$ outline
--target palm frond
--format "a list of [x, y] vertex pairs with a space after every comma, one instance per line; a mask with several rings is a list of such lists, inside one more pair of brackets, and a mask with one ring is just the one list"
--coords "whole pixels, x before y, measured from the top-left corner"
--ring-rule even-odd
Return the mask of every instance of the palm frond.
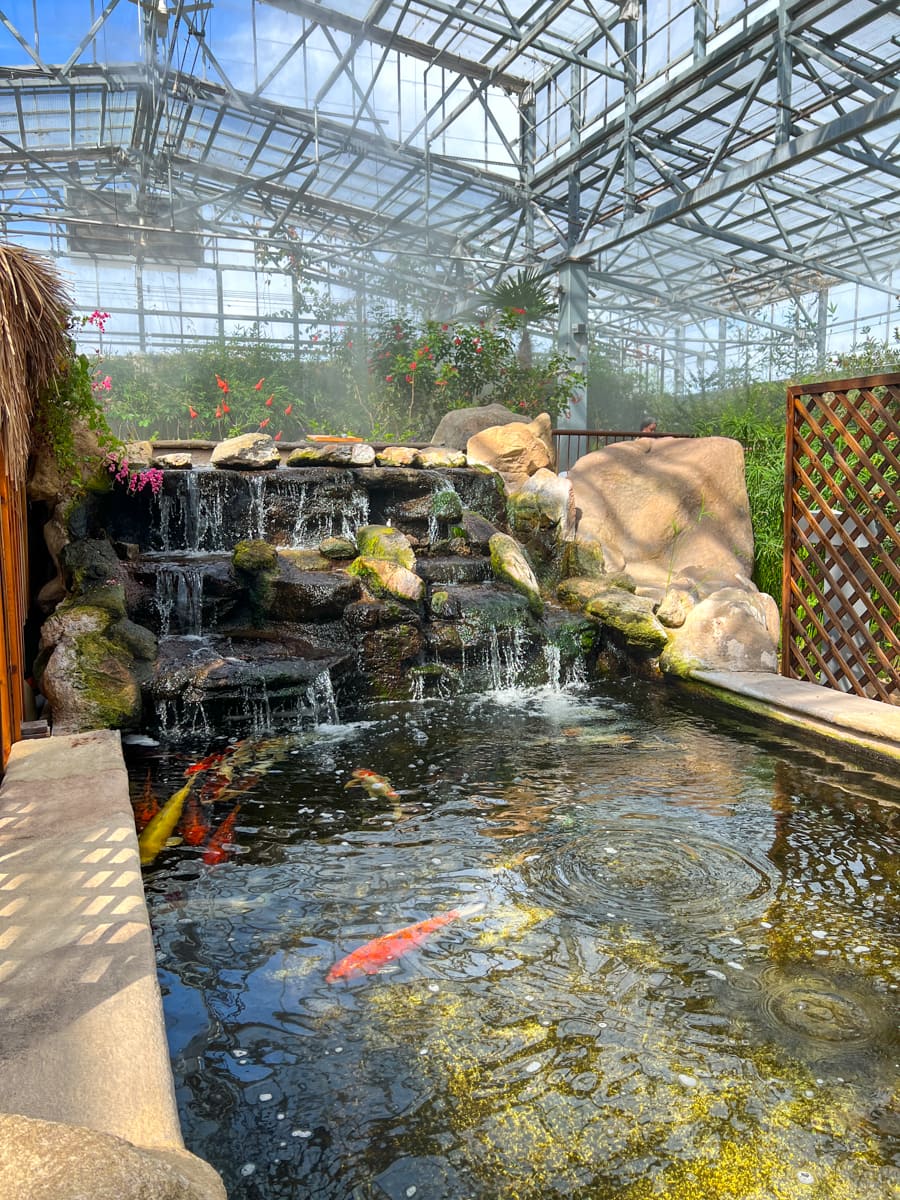
[[0, 462], [5, 473], [16, 482], [24, 479], [31, 443], [34, 407], [40, 393], [56, 375], [68, 352], [67, 321], [71, 305], [61, 280], [49, 262], [26, 248], [0, 243]]
[[556, 306], [551, 285], [543, 279], [538, 268], [519, 269], [515, 275], [501, 281], [491, 288], [478, 294], [494, 311], [512, 311], [520, 314], [524, 324], [542, 319], [555, 311]]

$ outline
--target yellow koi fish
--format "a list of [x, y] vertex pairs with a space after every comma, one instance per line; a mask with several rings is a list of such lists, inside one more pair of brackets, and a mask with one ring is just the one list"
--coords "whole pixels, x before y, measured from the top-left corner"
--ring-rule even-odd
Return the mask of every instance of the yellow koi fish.
[[185, 802], [193, 786], [195, 776], [192, 776], [184, 786], [175, 793], [171, 797], [141, 832], [138, 841], [141, 865], [148, 865], [153, 862], [173, 834], [180, 820]]
[[399, 794], [393, 788], [389, 779], [367, 768], [359, 768], [351, 771], [351, 778], [345, 785], [345, 790], [354, 787], [362, 787], [370, 797], [379, 797], [391, 799], [399, 799]]

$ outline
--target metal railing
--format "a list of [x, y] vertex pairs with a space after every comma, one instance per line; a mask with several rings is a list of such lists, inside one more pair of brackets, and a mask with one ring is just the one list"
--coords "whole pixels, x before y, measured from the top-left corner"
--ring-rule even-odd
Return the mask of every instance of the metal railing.
[[694, 435], [662, 432], [644, 433], [637, 431], [595, 430], [585, 430], [553, 428], [552, 433], [558, 471], [567, 470], [581, 457], [590, 452], [618, 442], [627, 441], [643, 437], [657, 438], [666, 437], [690, 437]]

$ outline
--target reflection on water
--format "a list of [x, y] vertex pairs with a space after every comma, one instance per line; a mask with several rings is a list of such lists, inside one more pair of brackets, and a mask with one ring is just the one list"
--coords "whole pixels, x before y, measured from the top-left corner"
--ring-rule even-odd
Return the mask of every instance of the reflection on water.
[[[242, 799], [224, 861], [205, 863], [203, 845], [165, 849], [147, 878], [184, 1132], [190, 1148], [218, 1166], [237, 1200], [377, 1197], [446, 1200], [586, 1198], [590, 1200], [762, 1200], [798, 1197], [875, 1200], [892, 1194], [900, 1164], [898, 1099], [897, 794], [882, 781], [739, 731], [725, 732], [657, 690], [630, 683], [592, 694], [520, 693], [379, 708], [364, 725], [328, 727], [241, 750], [229, 785]], [[476, 900], [482, 911], [446, 925], [377, 974], [328, 984], [326, 974], [341, 957], [374, 938]], [[134, 764], [134, 795], [142, 795], [148, 764], [161, 797], [179, 787], [186, 762], [145, 756]], [[381, 797], [344, 786], [360, 766], [384, 773], [400, 796]], [[213, 796], [208, 824], [218, 828], [230, 809]]]

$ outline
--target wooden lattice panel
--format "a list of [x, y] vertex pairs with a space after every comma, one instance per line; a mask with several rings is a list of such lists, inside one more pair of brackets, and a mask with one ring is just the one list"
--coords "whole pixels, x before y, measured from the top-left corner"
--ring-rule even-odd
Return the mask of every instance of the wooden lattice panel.
[[783, 674], [886, 702], [900, 703], [900, 373], [853, 380], [794, 386], [788, 390], [782, 662]]

